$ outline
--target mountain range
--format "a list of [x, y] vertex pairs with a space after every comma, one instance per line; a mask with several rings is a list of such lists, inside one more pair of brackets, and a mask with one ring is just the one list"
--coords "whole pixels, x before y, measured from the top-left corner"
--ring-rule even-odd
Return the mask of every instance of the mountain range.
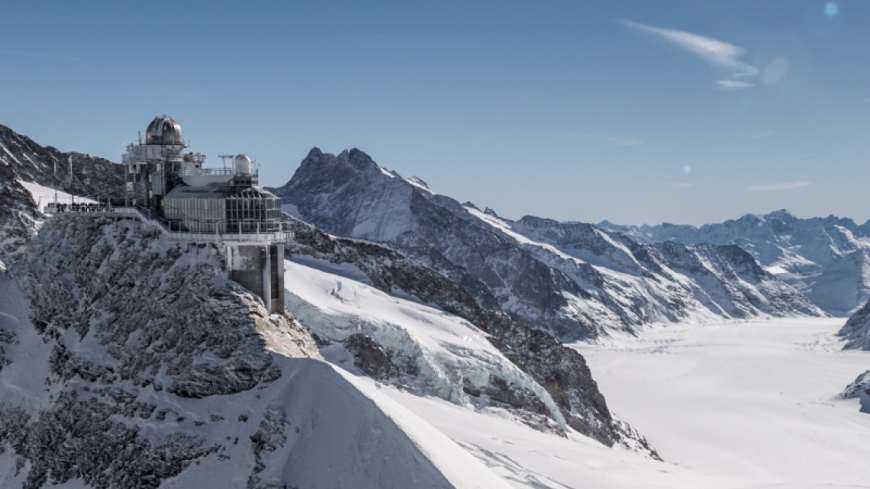
[[823, 310], [832, 315], [847, 316], [863, 305], [870, 297], [870, 221], [860, 225], [851, 219], [832, 216], [815, 218], [798, 218], [784, 209], [763, 215], [748, 214], [738, 219], [698, 227], [685, 225], [662, 224], [653, 226], [622, 226], [603, 221], [600, 226], [608, 230], [625, 234], [640, 242], [649, 243], [671, 241], [687, 244], [705, 243], [722, 245], [735, 244], [747, 251], [767, 270], [783, 281], [798, 289]]
[[[837, 282], [837, 262], [861, 249], [864, 234], [845, 220], [826, 231], [837, 249], [826, 256], [810, 228], [780, 247], [795, 263], [760, 256], [761, 241], [660, 239], [649, 229], [558, 221], [528, 215], [516, 221], [433, 192], [423, 180], [383, 168], [357, 148], [332, 155], [313, 148], [287, 183], [276, 189], [295, 237], [285, 248], [286, 314], [268, 314], [259, 299], [227, 278], [222, 246], [170, 241], [153, 222], [65, 215], [47, 220], [41, 209], [55, 194], [93, 200], [121, 196], [124, 168], [107, 160], [41, 145], [0, 125], [0, 486], [139, 487], [348, 487], [506, 488], [478, 447], [461, 446], [382, 392], [383, 387], [476, 413], [484, 413], [548, 436], [637, 452], [648, 459], [661, 459], [651, 442], [611, 410], [581, 352], [570, 343], [639, 332], [656, 323], [824, 315], [837, 312], [821, 299], [824, 284]], [[843, 331], [852, 348], [865, 348], [870, 322], [859, 310]]]
[[[303, 222], [293, 222], [296, 239], [288, 245], [288, 315], [267, 315], [255, 297], [226, 279], [222, 247], [169, 242], [151, 223], [128, 219], [62, 216], [47, 221], [40, 209], [55, 196], [94, 200], [117, 196], [122, 186], [122, 166], [101, 159], [42, 146], [7, 129], [0, 136], [2, 183], [5, 194], [0, 234], [4, 299], [0, 327], [0, 445], [17, 457], [14, 470], [0, 473], [6, 482], [33, 488], [76, 480], [99, 487], [129, 487], [134, 479], [151, 488], [176, 479], [201, 484], [224, 477], [240, 477], [246, 488], [273, 487], [277, 483], [332, 488], [338, 479], [366, 473], [356, 487], [406, 487], [410, 477], [429, 487], [482, 487], [499, 487], [464, 450], [435, 436], [439, 449], [428, 448], [425, 422], [390, 407], [390, 402], [341, 372], [347, 372], [477, 410], [499, 412], [520, 424], [563, 437], [585, 435], [607, 446], [619, 445], [657, 459], [657, 454], [640, 433], [612, 415], [581, 354], [542, 331], [524, 326], [497, 308], [480, 305], [464, 285], [385, 245], [333, 237]], [[310, 474], [299, 468], [346, 445], [349, 436], [377, 451], [423, 461], [380, 465], [360, 460], [361, 453], [348, 454], [334, 473]], [[304, 428], [324, 412], [345, 420], [346, 429]], [[136, 450], [114, 458], [115, 438]], [[56, 438], [68, 438], [70, 450], [51, 449]], [[372, 425], [389, 436], [367, 436]], [[324, 357], [342, 369], [319, 367]], [[456, 466], [470, 466], [469, 474], [455, 475]], [[341, 397], [334, 413], [323, 407]], [[298, 405], [299, 392], [315, 391]], [[160, 450], [173, 454], [155, 461]]]
[[308, 154], [287, 184], [273, 190], [283, 199], [285, 211], [332, 234], [384, 243], [401, 251], [467, 287], [481, 305], [500, 308], [525, 325], [553, 333], [563, 341], [589, 339], [619, 331], [633, 333], [644, 325], [659, 322], [800, 315], [817, 316], [825, 314], [794, 286], [761, 267], [753, 256], [734, 244], [643, 243], [624, 233], [618, 233], [591, 224], [562, 222], [530, 216], [515, 221], [498, 216], [495, 212], [431, 192], [420, 179], [405, 178], [378, 165], [363, 151], [352, 149], [333, 156], [315, 148]]

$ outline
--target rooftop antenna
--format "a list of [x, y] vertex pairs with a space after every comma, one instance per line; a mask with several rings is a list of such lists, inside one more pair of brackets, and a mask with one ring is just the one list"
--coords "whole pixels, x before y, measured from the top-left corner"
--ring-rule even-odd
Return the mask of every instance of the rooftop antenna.
[[223, 167], [225, 171], [228, 167], [227, 164], [227, 160], [230, 160], [231, 164], [233, 160], [233, 158], [234, 160], [234, 155], [223, 154], [218, 156], [221, 158], [223, 162]]
[[58, 204], [58, 200], [57, 183], [58, 185], [57, 176], [57, 162], [56, 158], [53, 162], [53, 170], [54, 192], [54, 204], [56, 205]]
[[72, 190], [73, 184], [73, 171], [72, 156], [68, 156], [69, 172], [69, 183], [71, 202], [73, 204], [75, 203], [74, 198], [74, 194]]

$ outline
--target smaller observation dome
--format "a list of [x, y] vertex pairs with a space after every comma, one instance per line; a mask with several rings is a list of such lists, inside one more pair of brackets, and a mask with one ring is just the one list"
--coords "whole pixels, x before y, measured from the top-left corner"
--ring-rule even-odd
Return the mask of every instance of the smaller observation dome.
[[153, 145], [183, 145], [181, 126], [171, 117], [164, 115], [157, 115], [148, 126], [146, 132], [146, 144]]
[[246, 155], [242, 154], [237, 154], [234, 159], [234, 170], [237, 175], [252, 175], [252, 162], [251, 158]]

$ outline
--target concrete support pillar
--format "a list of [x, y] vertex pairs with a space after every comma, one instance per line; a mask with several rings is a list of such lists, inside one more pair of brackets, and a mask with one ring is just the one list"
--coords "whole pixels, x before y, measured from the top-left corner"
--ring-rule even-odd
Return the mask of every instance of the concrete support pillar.
[[227, 267], [230, 279], [244, 286], [262, 299], [268, 311], [272, 313], [279, 313], [284, 311], [284, 291], [283, 264], [284, 250], [282, 245], [278, 244], [263, 245], [233, 244], [228, 244], [227, 255]]

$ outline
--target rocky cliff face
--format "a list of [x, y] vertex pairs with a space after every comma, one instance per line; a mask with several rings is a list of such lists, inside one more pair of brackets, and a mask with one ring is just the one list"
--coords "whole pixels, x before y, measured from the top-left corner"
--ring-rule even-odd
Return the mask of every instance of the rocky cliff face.
[[[29, 489], [76, 479], [95, 487], [155, 487], [193, 465], [228, 458], [239, 433], [236, 418], [230, 419], [206, 399], [225, 398], [273, 387], [283, 377], [278, 357], [318, 357], [313, 340], [288, 316], [269, 315], [253, 295], [226, 279], [220, 250], [210, 245], [168, 243], [158, 232], [133, 221], [114, 222], [95, 218], [65, 217], [48, 222], [2, 278], [2, 358], [0, 374], [0, 452], [8, 451], [18, 459], [12, 473], [0, 474], [0, 480], [17, 481]], [[260, 419], [251, 419], [252, 429]]]
[[870, 351], [870, 300], [865, 305], [854, 313], [848, 320], [838, 334], [846, 339], [845, 349], [861, 349], [866, 351]]
[[[25, 136], [17, 133], [6, 126], [0, 125], [0, 164], [12, 170], [16, 179], [38, 183], [47, 187], [59, 189], [71, 194], [97, 199], [114, 198], [123, 198], [124, 167], [102, 158], [75, 152], [63, 152], [51, 146], [42, 146]], [[73, 175], [68, 172], [71, 166]]]
[[123, 197], [123, 167], [104, 159], [73, 152], [62, 152], [50, 146], [42, 146], [0, 124], [0, 269], [4, 268], [4, 263], [22, 250], [26, 241], [32, 237], [41, 218], [36, 207], [38, 202], [22, 183], [30, 182], [64, 191], [70, 194], [99, 199]]
[[[607, 445], [623, 445], [655, 455], [648, 443], [626, 423], [612, 416], [583, 357], [575, 350], [562, 346], [552, 335], [524, 326], [497, 308], [481, 306], [463, 282], [479, 288], [479, 283], [472, 276], [457, 281], [393, 249], [370, 242], [331, 236], [307, 224], [294, 222], [295, 240], [287, 245], [287, 256], [295, 260], [368, 282], [382, 291], [397, 297], [409, 297], [465, 319], [488, 334], [490, 342], [510, 361], [546, 390], [559, 411], [554, 417], [562, 416], [570, 427]], [[344, 343], [361, 369], [375, 378], [400, 383], [409, 370], [393, 360], [399, 356], [394, 341], [357, 333], [346, 338]], [[525, 412], [540, 413], [543, 406], [538, 397], [528, 395], [529, 390], [495, 374], [490, 374], [483, 386], [465, 386], [464, 391], [473, 400], [491, 406], [501, 406]], [[330, 335], [330, 328], [319, 328], [313, 323], [307, 323], [318, 334]], [[287, 280], [292, 282], [294, 273], [286, 273]], [[462, 271], [454, 269], [452, 274], [462, 276]], [[355, 331], [362, 330], [358, 321]]]
[[287, 211], [331, 233], [387, 243], [455, 280], [467, 284], [481, 306], [497, 306], [518, 320], [545, 329], [565, 339], [589, 338], [616, 329], [632, 330], [643, 323], [694, 318], [807, 315], [822, 313], [797, 291], [757, 267], [750, 255], [739, 255], [732, 248], [696, 248], [673, 244], [659, 247], [641, 244], [626, 235], [612, 234], [589, 224], [563, 223], [531, 216], [514, 222], [434, 193], [424, 186], [378, 166], [365, 153], [354, 149], [335, 156], [312, 150], [286, 185], [276, 190], [286, 204]]
[[870, 222], [860, 225], [849, 219], [832, 216], [806, 219], [798, 218], [783, 209], [764, 215], [746, 215], [738, 219], [698, 227], [682, 225], [664, 224], [652, 226], [621, 226], [606, 222], [600, 225], [606, 229], [626, 234], [638, 241], [647, 243], [674, 241], [686, 244], [735, 244], [748, 251], [766, 268], [783, 280], [801, 290], [817, 305], [832, 315], [848, 315], [866, 302], [870, 296], [870, 259], [867, 251], [870, 247]]

